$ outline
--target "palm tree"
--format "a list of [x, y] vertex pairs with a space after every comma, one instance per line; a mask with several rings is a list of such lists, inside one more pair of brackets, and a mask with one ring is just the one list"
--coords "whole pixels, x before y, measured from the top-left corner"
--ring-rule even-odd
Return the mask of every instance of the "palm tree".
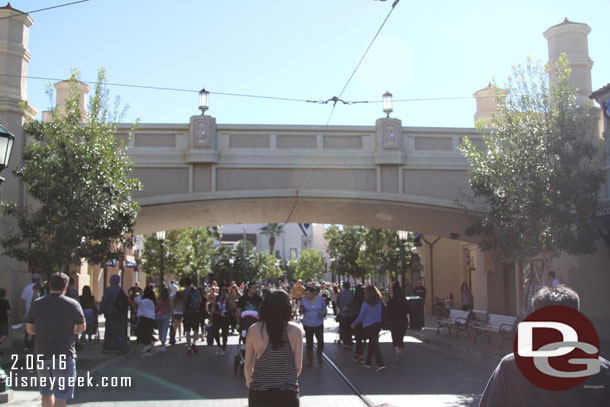
[[268, 224], [260, 228], [260, 233], [264, 236], [268, 236], [269, 240], [268, 239], [270, 250], [270, 254], [275, 256], [274, 251], [276, 240], [276, 236], [278, 237], [284, 234], [284, 230], [282, 225], [278, 223], [268, 223]]

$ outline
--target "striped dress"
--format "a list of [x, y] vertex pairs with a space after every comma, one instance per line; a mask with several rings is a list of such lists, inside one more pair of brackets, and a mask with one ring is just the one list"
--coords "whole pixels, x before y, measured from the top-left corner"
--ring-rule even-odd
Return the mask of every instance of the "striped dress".
[[[288, 337], [286, 328], [282, 332], [283, 344], [274, 351], [270, 338], [262, 355], [255, 361], [250, 388], [251, 390], [262, 391], [273, 389], [277, 389], [295, 391], [299, 390], [296, 370], [294, 358]], [[263, 324], [262, 329], [265, 329]]]

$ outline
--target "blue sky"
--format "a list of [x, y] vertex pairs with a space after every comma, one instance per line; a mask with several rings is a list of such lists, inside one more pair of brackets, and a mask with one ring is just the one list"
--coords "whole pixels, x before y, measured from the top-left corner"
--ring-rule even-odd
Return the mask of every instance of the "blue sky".
[[[205, 86], [209, 91], [318, 100], [325, 100], [339, 94], [363, 53], [391, 8], [392, 1], [354, 0], [302, 0], [279, 1], [226, 0], [218, 1], [92, 0], [85, 3], [33, 14], [34, 24], [30, 30], [29, 49], [32, 55], [28, 75], [37, 77], [66, 78], [72, 68], [80, 69], [83, 80], [95, 80], [97, 69], [103, 65], [107, 70], [110, 82], [197, 90]], [[609, 25], [607, 21], [610, 4], [607, 0], [574, 1], [568, 0], [505, 1], [481, 0], [454, 1], [440, 0], [430, 2], [401, 0], [394, 11], [342, 98], [349, 101], [378, 100], [387, 89], [398, 99], [418, 99], [468, 97], [496, 77], [500, 84], [505, 80], [513, 64], [524, 62], [528, 55], [547, 62], [547, 43], [542, 33], [565, 18], [590, 25], [589, 50], [593, 62], [593, 90], [610, 83]], [[210, 113], [221, 123], [326, 124], [332, 106], [212, 95], [210, 100]], [[112, 94], [119, 94], [130, 106], [125, 122], [140, 117], [143, 123], [187, 123], [190, 116], [198, 114], [196, 93], [111, 87]], [[393, 115], [409, 126], [472, 127], [475, 108], [474, 98], [459, 100], [425, 100], [395, 103]], [[338, 105], [330, 121], [331, 125], [373, 125], [376, 119], [383, 116], [382, 104]], [[44, 92], [45, 80], [29, 79], [28, 84], [29, 101], [41, 112], [50, 105]], [[23, 12], [60, 4], [67, 1], [12, 0], [11, 5]]]

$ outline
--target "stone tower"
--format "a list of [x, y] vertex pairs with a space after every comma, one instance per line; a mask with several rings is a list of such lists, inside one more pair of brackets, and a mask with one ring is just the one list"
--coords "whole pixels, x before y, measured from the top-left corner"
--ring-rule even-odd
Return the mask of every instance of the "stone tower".
[[561, 54], [565, 52], [569, 60], [572, 71], [570, 81], [577, 91], [577, 99], [580, 105], [584, 105], [592, 91], [591, 71], [593, 63], [589, 56], [587, 36], [591, 31], [590, 27], [586, 24], [571, 22], [566, 18], [563, 22], [548, 29], [543, 33], [548, 42], [548, 52], [549, 58], [548, 63], [550, 70], [549, 74], [551, 82], [554, 82], [556, 77], [556, 70], [555, 65]]
[[[27, 100], [27, 80], [28, 66], [31, 56], [27, 48], [29, 33], [29, 28], [33, 23], [31, 17], [11, 7], [10, 3], [4, 7], [0, 7], [0, 74], [0, 118], [4, 126], [16, 136], [8, 168], [2, 171], [2, 175], [6, 180], [1, 184], [0, 199], [16, 202], [20, 205], [26, 205], [26, 195], [23, 187], [15, 178], [12, 173], [20, 164], [26, 142], [23, 127], [25, 116], [35, 116], [37, 111], [27, 103], [25, 109], [21, 106], [22, 102]], [[21, 291], [26, 284], [30, 282], [27, 265], [12, 258], [3, 256], [0, 248], [0, 286], [7, 289], [7, 299], [11, 302], [13, 315], [21, 315], [20, 304], [20, 297]], [[6, 223], [0, 223], [0, 235], [7, 226]], [[11, 335], [8, 340], [13, 339]]]

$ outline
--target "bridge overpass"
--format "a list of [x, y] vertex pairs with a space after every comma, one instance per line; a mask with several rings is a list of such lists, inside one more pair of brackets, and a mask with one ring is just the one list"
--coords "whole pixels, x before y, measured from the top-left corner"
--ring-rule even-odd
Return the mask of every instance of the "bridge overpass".
[[[143, 190], [135, 195], [142, 208], [136, 226], [136, 233], [148, 233], [159, 230], [209, 225], [260, 222], [309, 222], [349, 224], [412, 230], [464, 240], [467, 220], [458, 201], [469, 193], [467, 163], [457, 148], [466, 135], [476, 144], [483, 145], [481, 138], [474, 129], [402, 127], [400, 120], [391, 118], [378, 119], [374, 126], [319, 126], [241, 125], [219, 124], [211, 116], [193, 116], [188, 124], [142, 124], [129, 142], [129, 154], [135, 164], [134, 174], [143, 184]], [[116, 136], [127, 139], [129, 126], [122, 126]]]

